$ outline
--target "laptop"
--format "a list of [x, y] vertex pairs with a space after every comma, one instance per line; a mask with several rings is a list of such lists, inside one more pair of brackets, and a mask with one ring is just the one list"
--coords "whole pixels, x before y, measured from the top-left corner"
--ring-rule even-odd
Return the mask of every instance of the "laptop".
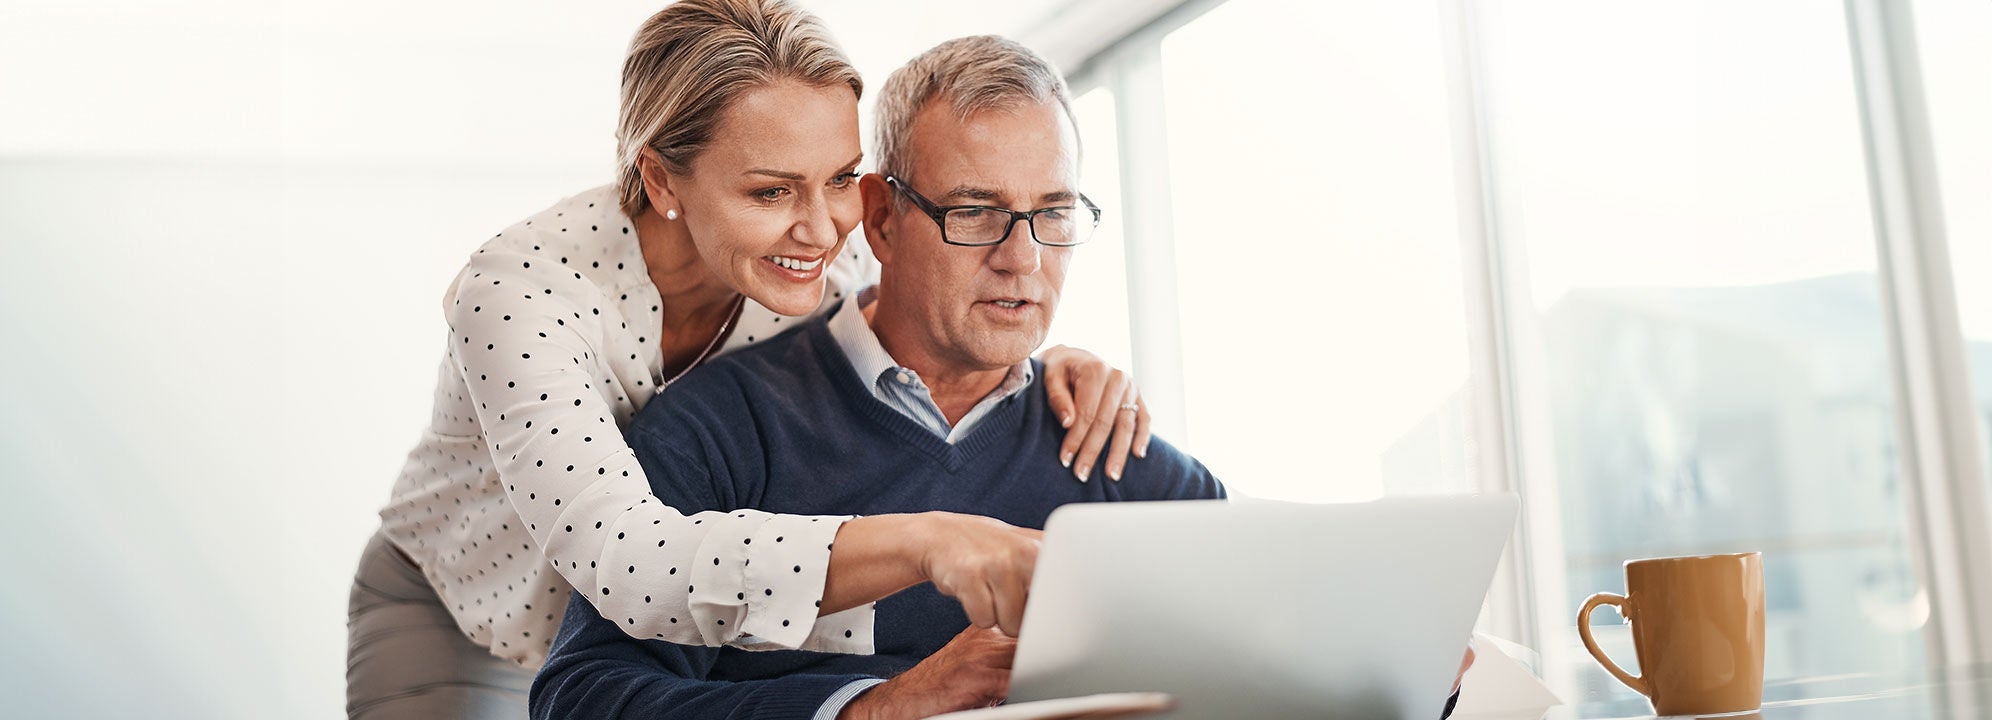
[[1336, 718], [1433, 720], [1440, 717], [1503, 547], [1514, 529], [1519, 504], [1513, 495], [1394, 498], [1358, 504], [1308, 505], [1245, 500], [1075, 504], [1059, 508], [1048, 521], [1014, 662], [1009, 705], [1110, 694], [1168, 693], [1177, 704], [1160, 717], [1191, 719]]

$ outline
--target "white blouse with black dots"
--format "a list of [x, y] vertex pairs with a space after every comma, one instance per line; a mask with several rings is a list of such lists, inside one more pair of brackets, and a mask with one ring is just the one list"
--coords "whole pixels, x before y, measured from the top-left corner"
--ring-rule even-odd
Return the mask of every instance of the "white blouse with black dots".
[[[573, 587], [579, 587], [602, 614], [634, 637], [755, 649], [793, 648], [852, 653], [871, 653], [873, 609], [868, 605], [817, 618], [832, 539], [846, 517], [787, 516], [747, 510], [683, 515], [656, 499], [621, 430], [664, 381], [657, 342], [661, 299], [644, 266], [633, 224], [618, 208], [613, 185], [573, 196], [500, 233], [473, 254], [443, 300], [450, 331], [429, 426], [412, 452], [381, 515], [388, 538], [416, 562], [466, 635], [497, 655], [534, 668], [543, 662]], [[877, 276], [875, 263], [857, 235], [829, 268], [821, 313]], [[765, 339], [802, 320], [782, 317], [749, 299], [720, 353]]]

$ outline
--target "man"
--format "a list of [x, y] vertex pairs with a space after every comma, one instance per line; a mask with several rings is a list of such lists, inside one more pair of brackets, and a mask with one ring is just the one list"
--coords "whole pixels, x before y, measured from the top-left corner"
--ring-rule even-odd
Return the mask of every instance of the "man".
[[[946, 42], [910, 62], [888, 80], [880, 99], [880, 172], [862, 179], [867, 235], [882, 266], [881, 283], [864, 297], [852, 296], [830, 317], [712, 362], [673, 385], [635, 419], [628, 436], [659, 499], [686, 512], [748, 508], [787, 513], [876, 515], [940, 510], [987, 516], [1020, 528], [1041, 528], [1052, 509], [1070, 502], [1222, 498], [1225, 491], [1202, 465], [1159, 440], [1118, 479], [1077, 484], [1054, 458], [1063, 433], [1030, 360], [1053, 318], [1071, 256], [1096, 225], [1096, 212], [1077, 187], [1078, 140], [1064, 84], [1055, 70], [1028, 49], [998, 37], [975, 37]], [[924, 584], [876, 603], [875, 655], [699, 648], [632, 639], [583, 603], [574, 602], [531, 695], [533, 717], [760, 718], [914, 718], [991, 704], [1005, 697], [1015, 641], [995, 630], [972, 626], [961, 605]], [[775, 595], [792, 568], [745, 568]], [[671, 568], [699, 603], [696, 568]], [[978, 615], [1014, 617], [1022, 608], [992, 608]]]

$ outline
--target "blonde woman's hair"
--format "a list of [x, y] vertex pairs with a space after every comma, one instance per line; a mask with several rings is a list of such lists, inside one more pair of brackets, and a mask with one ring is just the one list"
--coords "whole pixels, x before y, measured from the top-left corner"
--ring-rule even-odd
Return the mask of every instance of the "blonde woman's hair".
[[1029, 103], [1058, 103], [1069, 123], [1072, 119], [1069, 91], [1060, 73], [1049, 61], [1023, 45], [1000, 36], [984, 35], [947, 40], [913, 59], [890, 75], [879, 94], [877, 112], [877, 172], [905, 178], [912, 162], [907, 141], [915, 117], [931, 102], [946, 101], [963, 120], [980, 111], [1012, 108]]
[[708, 145], [721, 114], [745, 92], [779, 80], [795, 80], [814, 86], [848, 85], [856, 96], [862, 96], [862, 79], [817, 17], [787, 0], [679, 0], [649, 18], [633, 37], [623, 68], [620, 112], [617, 132], [620, 208], [632, 218], [649, 208], [637, 162], [644, 148], [653, 148], [669, 171], [682, 174]]

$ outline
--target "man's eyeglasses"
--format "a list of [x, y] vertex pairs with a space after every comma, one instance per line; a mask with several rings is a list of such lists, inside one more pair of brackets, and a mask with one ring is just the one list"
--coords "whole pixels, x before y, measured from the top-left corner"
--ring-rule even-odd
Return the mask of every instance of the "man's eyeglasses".
[[1082, 194], [1078, 195], [1079, 206], [1050, 207], [1021, 212], [991, 206], [975, 205], [938, 206], [895, 177], [887, 176], [885, 181], [909, 199], [940, 226], [943, 241], [952, 245], [974, 247], [995, 246], [1005, 241], [1019, 221], [1028, 223], [1033, 240], [1045, 246], [1068, 247], [1081, 244], [1090, 239], [1100, 222], [1102, 210]]

